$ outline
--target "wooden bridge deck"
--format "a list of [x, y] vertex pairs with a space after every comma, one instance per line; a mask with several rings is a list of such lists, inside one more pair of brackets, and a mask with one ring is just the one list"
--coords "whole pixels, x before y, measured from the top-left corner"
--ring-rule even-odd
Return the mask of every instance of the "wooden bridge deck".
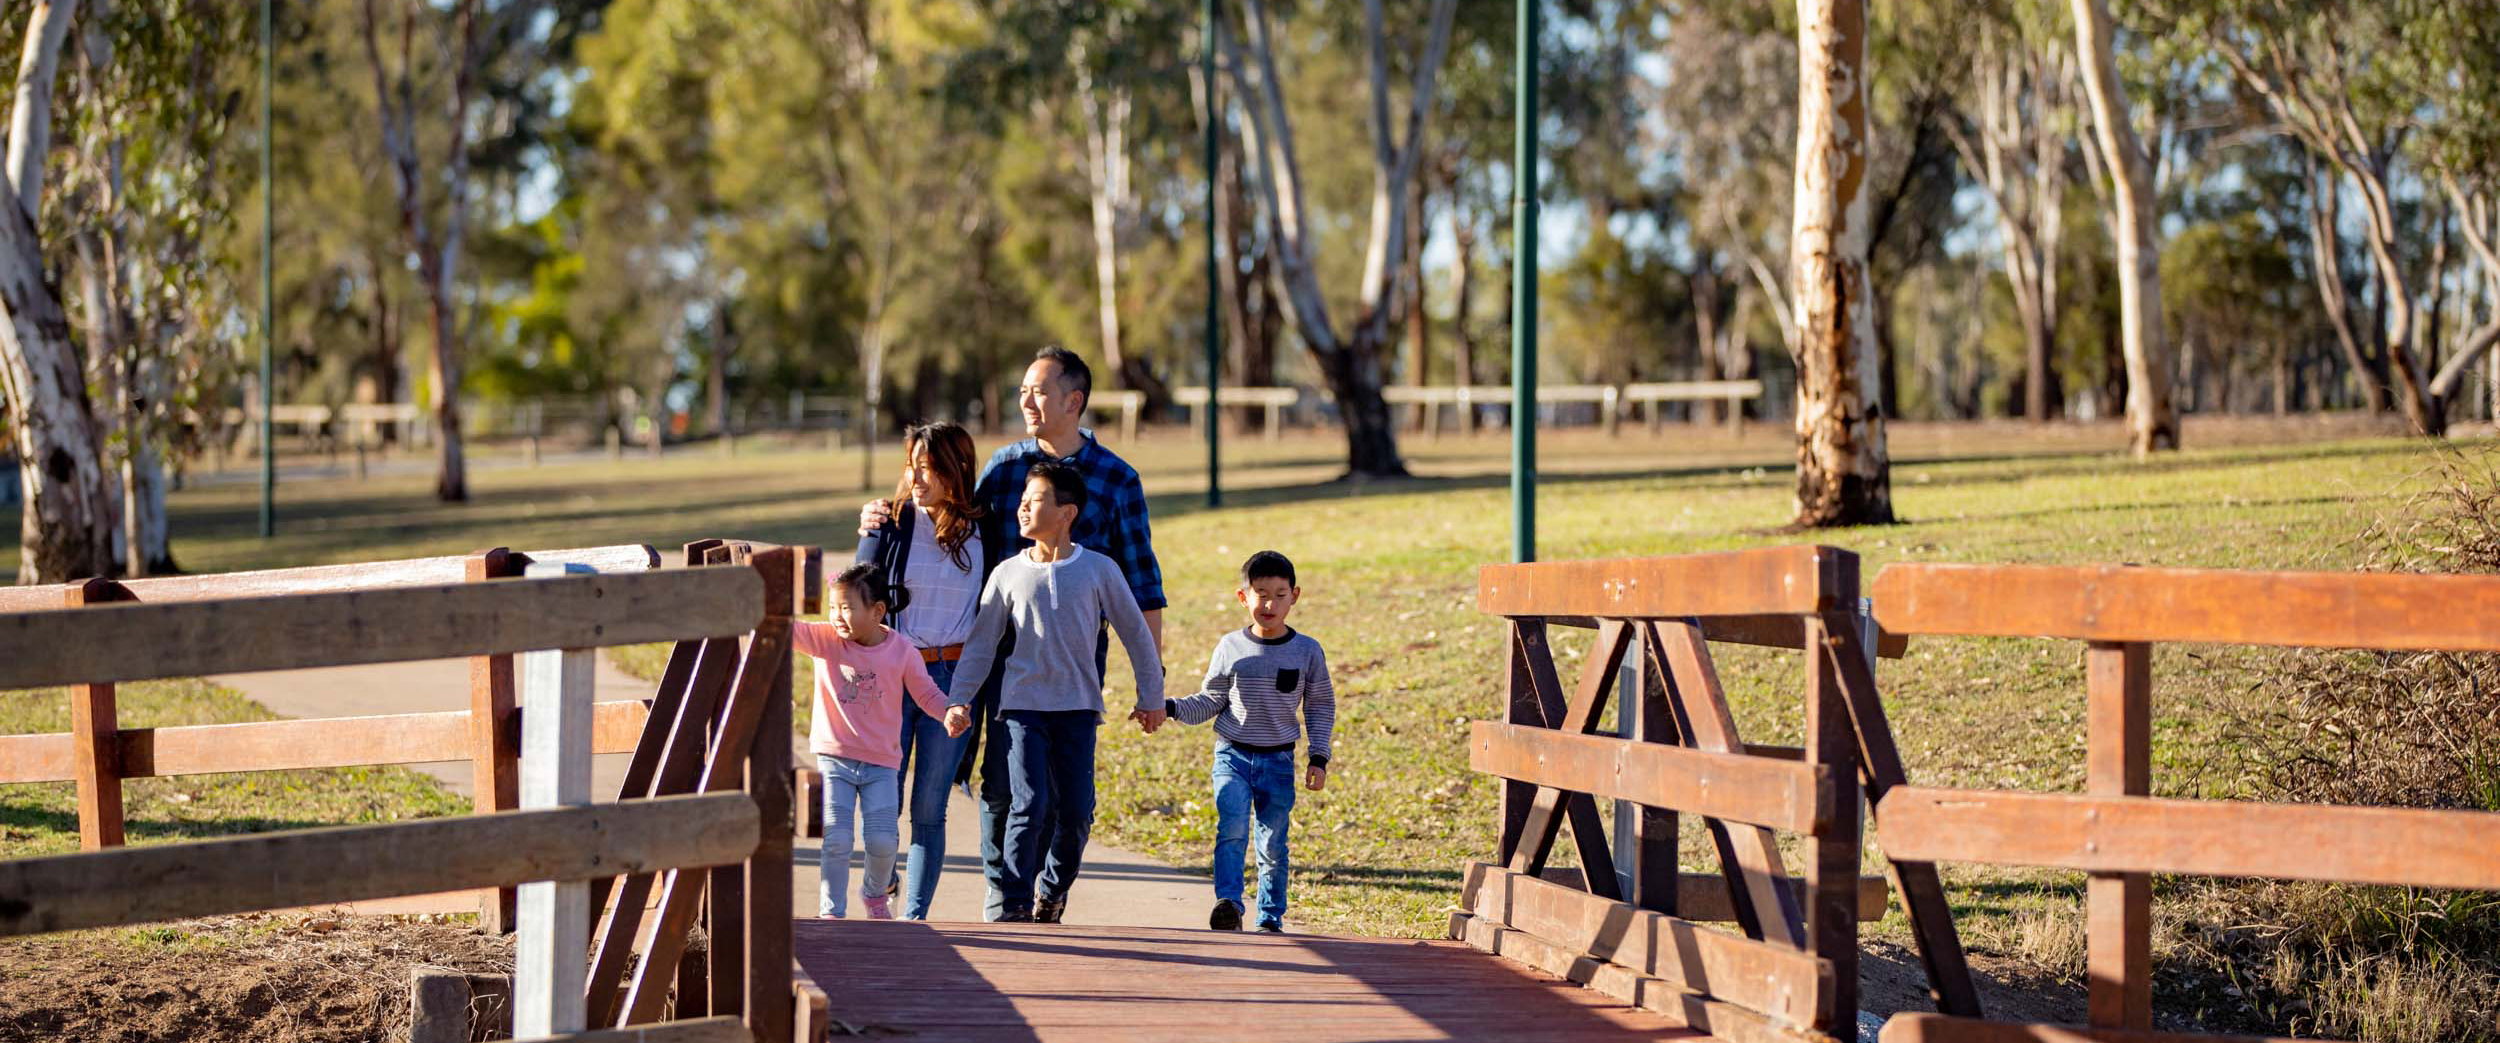
[[1117, 927], [801, 920], [794, 926], [797, 959], [828, 997], [835, 1035], [897, 1036], [924, 1043], [959, 1040], [1201, 1043], [1220, 1040], [1347, 1041], [1511, 1041], [1700, 1039], [1664, 1018], [1452, 942]]

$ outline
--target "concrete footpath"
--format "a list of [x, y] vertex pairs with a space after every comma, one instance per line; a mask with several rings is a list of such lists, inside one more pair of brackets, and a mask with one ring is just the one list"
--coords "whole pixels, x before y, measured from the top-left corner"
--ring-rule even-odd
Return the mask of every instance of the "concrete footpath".
[[[469, 707], [469, 663], [464, 659], [219, 676], [210, 680], [239, 691], [281, 716], [297, 718], [342, 717], [463, 710]], [[1090, 846], [1066, 915], [1066, 923], [1106, 926], [1203, 927], [1213, 899], [1209, 880], [1098, 842]], [[985, 888], [979, 863], [978, 805], [959, 788], [950, 793], [945, 866], [930, 917], [936, 920], [979, 921]], [[818, 843], [803, 838], [794, 854], [794, 915], [815, 916], [819, 905]], [[601, 702], [650, 698], [653, 684], [627, 675], [600, 656], [594, 697]], [[469, 761], [411, 764], [465, 799], [474, 792]], [[609, 753], [594, 757], [594, 795], [606, 801], [615, 798], [629, 756]], [[440, 899], [359, 905], [360, 910], [405, 912], [473, 908], [469, 903]], [[851, 879], [854, 891], [861, 881], [860, 855], [854, 851]], [[813, 764], [801, 740], [795, 739], [799, 764]], [[855, 894], [849, 904], [852, 917], [864, 915]], [[907, 820], [901, 826], [907, 850], [911, 827]]]

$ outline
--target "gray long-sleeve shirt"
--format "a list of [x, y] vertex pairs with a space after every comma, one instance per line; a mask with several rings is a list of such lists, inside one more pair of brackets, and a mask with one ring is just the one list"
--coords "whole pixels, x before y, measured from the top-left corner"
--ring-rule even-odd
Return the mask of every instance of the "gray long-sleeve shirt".
[[1214, 720], [1216, 733], [1227, 741], [1246, 746], [1289, 748], [1307, 733], [1309, 741], [1308, 754], [1311, 764], [1325, 766], [1333, 754], [1334, 692], [1323, 649], [1316, 640], [1294, 630], [1279, 638], [1262, 638], [1246, 628], [1225, 635], [1213, 652], [1201, 692], [1171, 699], [1168, 708], [1173, 718], [1189, 725]]
[[[951, 705], [969, 705], [996, 668], [1002, 674], [1000, 709], [1045, 711], [1104, 710], [1102, 677], [1095, 658], [1097, 636], [1106, 620], [1119, 636], [1135, 669], [1138, 694], [1136, 709], [1154, 711], [1164, 708], [1162, 667], [1151, 632], [1121, 569], [1108, 557], [1072, 545], [1070, 556], [1051, 563], [1036, 562], [1020, 553], [994, 568], [981, 594], [973, 628], [956, 671], [948, 700]], [[1014, 648], [1001, 664], [997, 655], [1000, 639], [1013, 631]]]

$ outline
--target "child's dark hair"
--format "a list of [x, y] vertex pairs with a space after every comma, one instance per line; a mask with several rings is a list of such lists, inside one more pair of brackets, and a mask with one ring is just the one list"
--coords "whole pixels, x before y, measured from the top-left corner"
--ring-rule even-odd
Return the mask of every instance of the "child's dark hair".
[[864, 602], [892, 606], [888, 583], [883, 568], [873, 562], [859, 562], [845, 569], [834, 577], [832, 584], [837, 590], [845, 589], [856, 591]]
[[1028, 474], [1027, 483], [1035, 479], [1047, 481], [1052, 489], [1054, 502], [1060, 506], [1072, 506], [1082, 508], [1086, 500], [1085, 483], [1080, 473], [1074, 468], [1058, 461], [1047, 460], [1036, 463]]
[[1289, 586], [1298, 587], [1294, 564], [1285, 556], [1273, 550], [1261, 550], [1248, 558], [1241, 567], [1241, 584], [1246, 588], [1257, 579], [1282, 578]]

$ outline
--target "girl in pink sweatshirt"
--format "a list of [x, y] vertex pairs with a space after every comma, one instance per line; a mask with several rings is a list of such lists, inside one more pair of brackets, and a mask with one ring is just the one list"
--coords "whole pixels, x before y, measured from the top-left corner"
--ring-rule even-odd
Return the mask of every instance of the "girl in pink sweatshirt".
[[[820, 862], [820, 916], [846, 916], [855, 803], [858, 815], [858, 832], [866, 851], [865, 882], [878, 883], [890, 879], [898, 843], [900, 732], [906, 694], [933, 718], [944, 716], [946, 694], [931, 681], [919, 650], [883, 626], [889, 603], [885, 579], [876, 564], [854, 564], [834, 579], [832, 623], [795, 622], [792, 642], [799, 652], [815, 659], [815, 705], [809, 732], [824, 782], [824, 834]], [[892, 919], [886, 894], [864, 888], [861, 895], [869, 919]]]

